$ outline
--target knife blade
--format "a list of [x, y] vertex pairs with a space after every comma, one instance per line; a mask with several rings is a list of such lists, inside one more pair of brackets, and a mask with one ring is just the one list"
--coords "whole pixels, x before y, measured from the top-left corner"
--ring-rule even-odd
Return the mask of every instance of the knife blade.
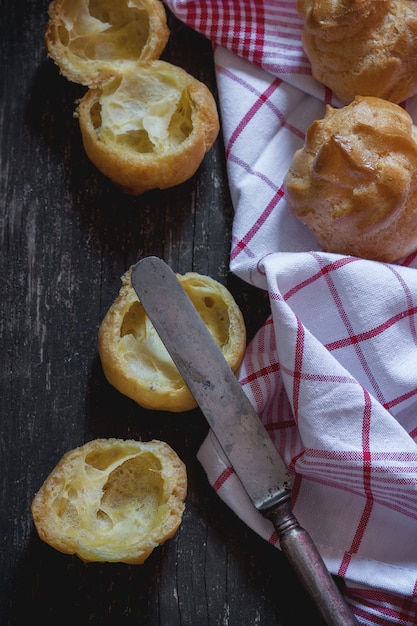
[[358, 623], [327, 568], [309, 534], [300, 525], [292, 512], [291, 503], [291, 475], [249, 400], [202, 319], [171, 268], [162, 259], [151, 255], [137, 262], [131, 273], [132, 286], [153, 325], [207, 420], [211, 429], [255, 507], [273, 523], [279, 539], [281, 549], [316, 605], [319, 612], [329, 626], [354, 626]]

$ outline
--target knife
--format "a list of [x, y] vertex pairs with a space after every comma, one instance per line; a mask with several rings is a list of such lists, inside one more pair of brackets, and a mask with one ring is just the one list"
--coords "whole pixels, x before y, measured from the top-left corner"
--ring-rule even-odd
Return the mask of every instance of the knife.
[[131, 272], [132, 285], [149, 318], [207, 420], [216, 438], [255, 507], [272, 522], [278, 536], [281, 548], [305, 588], [317, 606], [318, 611], [329, 626], [357, 626], [358, 622], [348, 606], [307, 531], [301, 527], [292, 512], [291, 503], [291, 475], [237, 379], [202, 319], [172, 270], [162, 259], [150, 255], [136, 263]]

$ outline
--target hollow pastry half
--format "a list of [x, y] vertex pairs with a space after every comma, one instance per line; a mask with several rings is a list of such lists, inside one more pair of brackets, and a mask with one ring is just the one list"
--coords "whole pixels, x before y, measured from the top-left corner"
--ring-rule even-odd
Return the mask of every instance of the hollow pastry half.
[[344, 105], [353, 100], [356, 95], [368, 95], [378, 97], [399, 103], [417, 93], [417, 56], [415, 52], [417, 44], [417, 13], [414, 0], [297, 0], [297, 10], [304, 20], [303, 43], [306, 54], [311, 64], [313, 76], [333, 91]]
[[408, 113], [398, 105], [375, 97], [357, 97], [352, 103], [339, 109], [328, 106], [324, 118], [313, 122], [308, 129], [304, 146], [295, 153], [284, 181], [285, 196], [291, 212], [311, 230], [320, 246], [326, 251], [388, 262], [398, 261], [417, 249], [417, 129]]
[[115, 2], [111, 0], [54, 0], [49, 6], [49, 18], [44, 37], [49, 56], [55, 61], [64, 76], [69, 80], [91, 87], [102, 84], [123, 68], [158, 59], [166, 45], [169, 35], [164, 5], [158, 0], [119, 0]]
[[182, 520], [187, 487], [187, 478], [185, 466], [173, 449], [165, 442], [154, 440], [145, 442], [111, 438], [93, 440], [66, 453], [49, 475], [32, 501], [31, 510], [35, 526], [41, 539], [60, 552], [76, 555], [85, 561], [143, 563], [156, 547], [174, 535]]
[[[104, 373], [108, 381], [119, 391], [147, 409], [181, 412], [195, 408], [197, 404], [149, 319], [131, 284], [131, 269], [122, 276], [122, 286], [118, 296], [109, 309], [100, 326], [98, 336], [98, 347]], [[178, 275], [178, 279], [202, 318], [232, 369], [236, 371], [242, 360], [246, 345], [246, 330], [242, 313], [228, 289], [210, 277], [190, 272], [183, 275]]]
[[206, 86], [181, 68], [166, 62], [158, 60], [148, 64], [129, 67], [99, 88], [89, 90], [79, 103], [78, 110], [79, 121], [85, 150], [90, 159], [102, 173], [129, 194], [138, 195], [155, 188], [165, 189], [179, 184], [190, 178], [200, 166], [205, 154], [212, 146], [218, 134], [219, 124], [217, 109], [212, 93]]

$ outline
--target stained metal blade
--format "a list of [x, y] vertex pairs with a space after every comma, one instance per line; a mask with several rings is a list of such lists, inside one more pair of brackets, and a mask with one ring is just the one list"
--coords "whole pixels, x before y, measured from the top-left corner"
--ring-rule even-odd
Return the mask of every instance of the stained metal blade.
[[291, 476], [247, 397], [200, 316], [172, 270], [158, 257], [147, 257], [136, 264], [132, 271], [132, 284], [143, 306], [160, 337], [195, 398], [240, 480], [257, 509], [273, 523], [282, 549], [326, 622], [330, 626], [358, 626], [358, 622], [346, 603], [307, 531], [300, 526], [291, 509], [290, 488]]
[[217, 344], [172, 270], [167, 264], [157, 257], [147, 257], [137, 262], [132, 271], [132, 284], [146, 312], [194, 397], [255, 507], [261, 511], [288, 497], [290, 493], [291, 475]]

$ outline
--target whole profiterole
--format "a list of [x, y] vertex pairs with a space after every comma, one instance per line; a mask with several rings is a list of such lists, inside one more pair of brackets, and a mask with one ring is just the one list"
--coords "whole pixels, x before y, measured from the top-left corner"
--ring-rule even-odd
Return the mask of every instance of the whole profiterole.
[[304, 146], [295, 152], [284, 182], [285, 196], [289, 209], [303, 223], [307, 225], [322, 248], [326, 251], [387, 262], [397, 261], [417, 250], [417, 129], [408, 113], [399, 105], [374, 97], [356, 97], [353, 102], [338, 110], [328, 105], [323, 119], [315, 120], [308, 129]]
[[311, 64], [313, 76], [333, 91], [343, 104], [348, 104], [358, 95], [371, 95], [399, 103], [417, 93], [417, 6], [414, 0], [297, 0], [297, 11], [304, 21], [304, 28], [302, 36], [304, 49]]

